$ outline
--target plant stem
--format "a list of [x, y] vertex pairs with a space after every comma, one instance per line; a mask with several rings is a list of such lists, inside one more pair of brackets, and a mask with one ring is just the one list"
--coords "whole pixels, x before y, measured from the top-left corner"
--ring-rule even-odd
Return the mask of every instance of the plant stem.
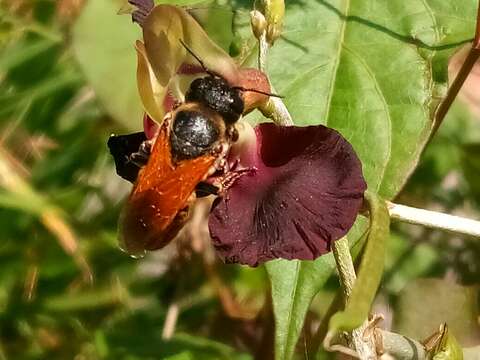
[[162, 332], [162, 339], [167, 340], [171, 339], [171, 338], [174, 334], [179, 314], [179, 310], [180, 310], [179, 306], [177, 302], [172, 302], [169, 306], [167, 311], [163, 329]]
[[[350, 296], [356, 279], [355, 271], [352, 258], [350, 253], [348, 241], [347, 237], [344, 237], [334, 242], [333, 249], [333, 254], [337, 265], [337, 269], [339, 274], [340, 282], [344, 295], [344, 299], [345, 303]], [[352, 341], [359, 357], [361, 359], [369, 360], [377, 358], [375, 347], [372, 337], [364, 337], [365, 330], [368, 328], [368, 319], [358, 328], [352, 331]]]
[[[383, 330], [375, 327], [372, 332], [368, 335], [369, 322], [365, 321], [360, 327], [352, 331], [352, 340], [359, 358], [371, 360], [376, 359], [383, 354], [388, 354], [399, 360], [426, 360], [426, 352], [424, 346], [415, 340], [406, 337], [402, 335]], [[351, 294], [356, 278], [353, 262], [350, 254], [348, 241], [345, 237], [334, 242], [333, 253], [336, 262], [345, 302]], [[382, 352], [377, 356], [377, 349]]]
[[[277, 124], [283, 126], [290, 126], [294, 125], [293, 121], [285, 105], [281, 99], [274, 97], [270, 97], [267, 106], [263, 109], [261, 109], [262, 113], [266, 116], [270, 118]], [[274, 92], [273, 86], [272, 89]]]
[[266, 31], [264, 30], [260, 36], [258, 40], [259, 40], [259, 45], [258, 64], [259, 70], [266, 74], [267, 73], [266, 69], [267, 57], [267, 53], [269, 48], [269, 44], [266, 40]]
[[440, 229], [476, 237], [480, 237], [480, 221], [473, 220], [457, 216], [437, 212], [428, 210], [420, 209], [403, 205], [387, 202], [388, 210], [391, 218], [404, 222], [421, 225], [432, 228]]
[[333, 249], [333, 254], [336, 262], [340, 280], [342, 287], [345, 300], [349, 297], [353, 288], [356, 277], [353, 261], [350, 254], [349, 246], [347, 237], [344, 237], [334, 242]]
[[[260, 109], [265, 116], [272, 119], [276, 124], [284, 126], [289, 126], [294, 125], [293, 121], [286, 107], [281, 98], [275, 97], [270, 97], [267, 105], [261, 109]], [[266, 74], [267, 53], [270, 45], [268, 43], [266, 39], [266, 32], [265, 29], [259, 37], [259, 48], [258, 65], [260, 70]], [[274, 92], [273, 86], [271, 86], [271, 91]]]

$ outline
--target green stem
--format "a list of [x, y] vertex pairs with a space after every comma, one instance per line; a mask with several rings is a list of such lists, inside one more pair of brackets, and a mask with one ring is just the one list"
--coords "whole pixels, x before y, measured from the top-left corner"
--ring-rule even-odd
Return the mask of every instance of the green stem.
[[349, 248], [348, 240], [347, 237], [344, 237], [334, 242], [333, 249], [333, 253], [336, 263], [341, 285], [343, 290], [345, 302], [350, 297], [356, 277], [355, 271]]
[[[267, 105], [260, 109], [263, 115], [273, 120], [277, 124], [283, 126], [289, 126], [294, 125], [292, 118], [287, 109], [281, 98], [275, 97], [270, 97]], [[258, 65], [260, 70], [266, 74], [267, 53], [269, 48], [269, 45], [266, 39], [266, 34], [265, 29], [259, 37], [259, 50]], [[270, 90], [275, 93], [275, 91], [272, 85]]]
[[[344, 296], [344, 303], [346, 304], [352, 293], [356, 277], [352, 256], [351, 256], [347, 237], [344, 237], [334, 242], [333, 249], [333, 253], [337, 266], [340, 282]], [[351, 335], [354, 346], [360, 359], [371, 360], [377, 358], [375, 346], [373, 339], [370, 337], [364, 337], [365, 331], [368, 327], [368, 319], [359, 327], [353, 330]]]
[[259, 70], [260, 70], [266, 74], [267, 72], [266, 68], [267, 58], [267, 53], [269, 48], [269, 44], [266, 40], [266, 31], [264, 30], [262, 34], [259, 37], [259, 47], [258, 60], [258, 64]]

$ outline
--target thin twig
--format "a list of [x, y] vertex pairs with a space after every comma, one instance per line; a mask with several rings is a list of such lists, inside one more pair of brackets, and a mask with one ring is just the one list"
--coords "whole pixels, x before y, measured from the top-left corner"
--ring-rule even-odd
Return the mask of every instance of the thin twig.
[[478, 221], [462, 217], [446, 214], [428, 210], [420, 209], [403, 205], [387, 202], [388, 210], [391, 218], [404, 222], [426, 226], [427, 227], [439, 229], [472, 236], [476, 237], [480, 237], [480, 221]]
[[266, 39], [266, 32], [265, 29], [259, 37], [259, 47], [258, 60], [258, 64], [259, 70], [266, 74], [267, 72], [266, 66], [267, 62], [267, 54], [269, 47], [269, 45]]
[[469, 52], [457, 75], [454, 80], [452, 84], [449, 88], [446, 96], [439, 106], [435, 114], [435, 119], [433, 128], [431, 134], [432, 137], [439, 128], [452, 104], [476, 62], [480, 56], [480, 49], [474, 48], [472, 45], [472, 48]]
[[166, 316], [162, 332], [162, 339], [167, 340], [171, 339], [175, 331], [180, 309], [178, 303], [174, 301], [169, 305]]
[[[265, 116], [270, 118], [277, 124], [283, 126], [289, 126], [294, 125], [293, 120], [281, 98], [275, 97], [270, 97], [267, 105], [260, 109]], [[270, 45], [268, 43], [266, 39], [266, 33], [265, 29], [259, 37], [259, 46], [258, 65], [260, 70], [266, 74], [267, 55], [268, 51]], [[275, 92], [273, 85], [270, 91]]]
[[448, 90], [445, 98], [438, 107], [435, 113], [434, 123], [432, 131], [430, 135], [430, 140], [434, 135], [442, 123], [447, 113], [476, 62], [480, 57], [480, 1], [477, 13], [477, 21], [475, 37], [471, 48], [466, 58], [452, 84]]

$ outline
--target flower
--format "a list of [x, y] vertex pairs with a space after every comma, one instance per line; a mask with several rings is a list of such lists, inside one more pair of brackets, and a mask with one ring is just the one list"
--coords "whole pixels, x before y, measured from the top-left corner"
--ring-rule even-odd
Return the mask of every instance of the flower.
[[[230, 165], [229, 170], [221, 170], [203, 180], [213, 189], [217, 186], [221, 189], [209, 214], [209, 228], [214, 247], [225, 262], [246, 264], [252, 266], [277, 258], [311, 260], [330, 251], [333, 242], [346, 234], [352, 226], [361, 207], [366, 184], [362, 174], [362, 166], [352, 146], [337, 131], [321, 125], [304, 127], [291, 126], [283, 127], [270, 123], [259, 124], [255, 129], [240, 120], [236, 125], [239, 135], [238, 140], [230, 145], [229, 152], [221, 152], [226, 158], [218, 159]], [[231, 86], [259, 90], [260, 92], [243, 91], [244, 114], [268, 102], [269, 85], [267, 77], [257, 69], [242, 69], [220, 48], [212, 42], [197, 22], [183, 9], [167, 5], [152, 6], [151, 0], [128, 0], [138, 7], [132, 18], [142, 26], [144, 42], [137, 41], [136, 46], [138, 57], [137, 84], [146, 113], [144, 120], [145, 139], [156, 141], [163, 119], [178, 104], [184, 102], [184, 96], [194, 78], [211, 73], [221, 77]], [[141, 136], [129, 135], [110, 140], [112, 154], [116, 157], [117, 172], [127, 180], [134, 181], [141, 167], [131, 166], [128, 161]], [[136, 241], [132, 248], [145, 248], [142, 240], [131, 237], [128, 242]], [[130, 171], [122, 175], [122, 169]], [[141, 218], [141, 225], [147, 227]]]
[[216, 199], [209, 218], [209, 229], [216, 250], [227, 263], [240, 263], [252, 266], [276, 258], [310, 260], [330, 251], [332, 242], [344, 236], [352, 226], [361, 207], [366, 184], [363, 178], [361, 164], [352, 147], [337, 131], [321, 125], [304, 127], [284, 127], [269, 123], [262, 123], [255, 128], [255, 139], [243, 147], [243, 153], [236, 154], [238, 166], [253, 170], [240, 177], [222, 196]]
[[224, 78], [231, 83], [238, 84], [238, 66], [222, 49], [212, 42], [200, 25], [186, 11], [179, 7], [164, 5], [149, 8], [149, 0], [131, 0], [139, 9], [132, 14], [134, 20], [140, 18], [144, 42], [137, 41], [136, 46], [138, 63], [137, 68], [137, 85], [142, 102], [147, 113], [155, 122], [161, 123], [166, 113], [172, 110], [175, 104], [183, 102], [185, 94], [190, 84], [196, 77], [204, 76], [205, 72], [198, 60], [188, 53], [182, 42], [192, 49], [208, 69]]

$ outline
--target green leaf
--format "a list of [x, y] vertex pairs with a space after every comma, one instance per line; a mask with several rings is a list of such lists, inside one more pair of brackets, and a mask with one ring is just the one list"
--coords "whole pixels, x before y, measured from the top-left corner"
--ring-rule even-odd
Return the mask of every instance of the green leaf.
[[5, 73], [13, 68], [33, 59], [38, 56], [57, 45], [57, 43], [48, 39], [39, 39], [41, 40], [27, 42], [27, 41], [11, 44], [11, 46], [0, 53], [0, 71]]
[[125, 297], [124, 290], [120, 288], [109, 287], [105, 289], [97, 289], [93, 291], [85, 291], [79, 294], [63, 294], [59, 296], [52, 296], [46, 300], [43, 306], [47, 309], [56, 312], [63, 312], [84, 311], [108, 306], [121, 304]]
[[370, 228], [358, 275], [344, 311], [339, 312], [332, 317], [329, 323], [329, 331], [336, 331], [341, 330], [350, 331], [358, 327], [366, 320], [382, 277], [384, 265], [385, 251], [385, 242], [389, 235], [390, 219], [386, 205], [382, 199], [371, 193], [367, 192], [365, 197], [369, 205], [370, 219]]
[[[269, 73], [276, 91], [284, 96], [286, 104], [297, 125], [325, 124], [338, 130], [351, 142], [361, 158], [369, 189], [389, 200], [396, 195], [414, 168], [431, 129], [434, 92], [438, 86], [432, 75], [432, 66], [440, 49], [453, 48], [473, 37], [474, 31], [477, 1], [469, 0], [453, 3], [442, 1], [360, 1], [333, 0], [329, 1], [308, 1], [287, 5], [285, 27], [283, 34], [269, 53]], [[438, 73], [441, 68], [446, 75], [446, 56], [435, 64], [437, 78], [442, 78]]]
[[266, 266], [272, 285], [272, 292], [273, 306], [275, 315], [276, 333], [276, 359], [289, 359], [293, 354], [299, 334], [303, 325], [304, 317], [313, 298], [323, 285], [328, 278], [335, 265], [332, 255], [323, 256], [314, 261], [299, 261], [277, 260], [268, 262]]
[[[189, 334], [178, 332], [169, 340], [162, 339], [158, 323], [154, 324], [152, 322], [141, 317], [132, 316], [124, 323], [116, 324], [110, 328], [106, 335], [106, 341], [110, 350], [110, 354], [109, 358], [119, 358], [123, 359], [127, 353], [129, 358], [140, 359], [184, 359], [207, 360], [251, 360], [251, 356], [229, 346], [211, 339]], [[142, 323], [135, 323], [135, 320], [142, 320]]]
[[[338, 130], [350, 141], [360, 157], [370, 191], [390, 200], [398, 193], [415, 167], [431, 130], [435, 95], [446, 84], [438, 82], [446, 79], [447, 67], [445, 51], [449, 51], [473, 37], [477, 1], [468, 0], [453, 4], [445, 1], [376, 1], [320, 0], [297, 3], [287, 2], [284, 32], [269, 52], [268, 59], [269, 76], [277, 92], [285, 96], [285, 102], [296, 124], [300, 125], [325, 124]], [[305, 315], [307, 308], [290, 306], [296, 310], [294, 317], [286, 317], [283, 307], [277, 306], [275, 310], [277, 319], [277, 358], [290, 358], [298, 336], [295, 331], [303, 321], [296, 318]], [[302, 265], [284, 267], [282, 274], [272, 278], [272, 287], [283, 290], [273, 294], [275, 303], [288, 302], [290, 293], [302, 293], [302, 286], [314, 288], [306, 290], [308, 296], [314, 296], [315, 285], [299, 282], [296, 273], [311, 266]], [[316, 278], [323, 279], [324, 273], [332, 270], [326, 266], [315, 268], [318, 272]], [[242, 43], [235, 46], [240, 49], [250, 45], [249, 40], [240, 37]], [[247, 64], [253, 59], [240, 52], [240, 56]], [[370, 303], [369, 299], [360, 307], [363, 313]], [[371, 284], [378, 283], [381, 270], [377, 269], [377, 277]], [[289, 284], [283, 278], [293, 279]], [[309, 304], [310, 297], [302, 301]]]
[[73, 30], [73, 46], [76, 57], [89, 82], [94, 89], [96, 94], [109, 114], [128, 129], [137, 130], [142, 127], [142, 109], [136, 85], [136, 53], [134, 47], [135, 40], [140, 39], [140, 29], [137, 25], [132, 23], [128, 15], [117, 15], [120, 8], [120, 3], [112, 0], [93, 1], [87, 3]]
[[[290, 359], [293, 355], [298, 338], [303, 325], [305, 315], [314, 297], [325, 283], [335, 266], [334, 257], [330, 254], [321, 257], [314, 261], [298, 261], [278, 260], [267, 262], [266, 267], [271, 282], [273, 307], [275, 315], [275, 320], [276, 330], [275, 339], [276, 359]], [[365, 231], [366, 223], [363, 218], [351, 229], [350, 234], [353, 239], [360, 239], [360, 235]]]

